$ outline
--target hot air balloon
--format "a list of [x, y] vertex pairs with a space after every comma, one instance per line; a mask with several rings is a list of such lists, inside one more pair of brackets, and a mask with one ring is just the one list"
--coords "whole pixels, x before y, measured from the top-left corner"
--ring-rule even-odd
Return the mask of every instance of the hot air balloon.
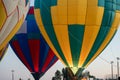
[[0, 51], [0, 61], [1, 61], [6, 52], [8, 48], [8, 45], [7, 45], [2, 49]]
[[118, 28], [119, 23], [120, 19], [120, 0], [35, 0], [35, 10], [34, 8], [37, 23], [39, 26], [39, 28], [46, 41], [57, 56], [66, 66], [71, 67], [81, 68], [85, 68], [102, 52], [110, 42], [115, 34]]
[[0, 0], [0, 51], [7, 45], [9, 41], [14, 35], [18, 30], [24, 21], [24, 20], [29, 9], [29, 0]]
[[39, 80], [39, 78], [41, 78], [44, 74], [58, 59], [54, 54], [52, 50], [49, 47], [47, 43], [46, 43], [39, 30], [34, 17], [34, 11], [33, 7], [30, 7], [30, 9], [27, 16], [25, 21], [21, 28], [20, 29], [17, 33], [12, 39], [10, 42], [10, 44], [12, 48], [18, 57], [29, 70], [35, 79], [35, 80]]

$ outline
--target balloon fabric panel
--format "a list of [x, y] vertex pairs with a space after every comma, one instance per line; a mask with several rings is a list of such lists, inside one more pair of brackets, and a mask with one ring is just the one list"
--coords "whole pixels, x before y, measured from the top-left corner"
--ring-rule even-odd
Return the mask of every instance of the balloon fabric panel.
[[33, 63], [35, 71], [38, 72], [39, 72], [39, 68], [36, 66], [39, 66], [38, 62], [39, 64], [39, 58], [40, 48], [39, 50], [40, 45], [40, 41], [38, 40], [30, 40], [28, 41], [30, 50]]
[[0, 51], [0, 62], [2, 60], [8, 48], [8, 45], [7, 45], [1, 50]]

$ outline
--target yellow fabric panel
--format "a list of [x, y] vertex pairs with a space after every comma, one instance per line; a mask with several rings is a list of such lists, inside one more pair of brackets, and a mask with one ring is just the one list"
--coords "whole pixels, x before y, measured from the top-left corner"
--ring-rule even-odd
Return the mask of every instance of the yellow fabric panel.
[[[116, 12], [120, 17], [120, 11], [117, 10]], [[119, 28], [120, 22], [119, 20], [118, 26]]]
[[87, 0], [78, 0], [78, 7], [77, 11], [78, 9], [77, 20], [77, 24], [81, 24], [84, 25], [85, 23], [86, 16], [87, 4]]
[[[1, 59], [4, 57], [6, 52], [8, 48], [8, 45], [6, 46], [0, 50], [0, 55]], [[7, 47], [7, 48], [6, 49], [6, 47]], [[4, 52], [4, 53], [3, 54], [3, 52]], [[1, 61], [1, 60], [0, 59], [0, 61]]]
[[98, 0], [88, 0], [88, 4], [86, 17], [86, 21], [85, 25], [89, 26], [90, 25], [101, 25], [101, 23], [104, 11], [104, 7], [99, 7], [98, 4]]
[[78, 66], [81, 67], [88, 56], [89, 53], [95, 41], [100, 28], [100, 26], [85, 26], [85, 29], [83, 42], [80, 54], [79, 62]]
[[68, 24], [76, 24], [77, 22], [77, 13], [78, 3], [77, 5], [78, 1], [79, 0], [68, 0], [68, 5], [67, 3], [68, 7]]
[[[116, 13], [114, 21], [110, 30], [110, 31], [102, 44], [96, 53], [88, 63], [86, 66], [86, 67], [96, 58], [105, 47], [111, 39], [113, 36], [119, 24], [118, 25], [120, 18], [120, 14], [118, 13]], [[114, 25], [115, 25], [115, 26], [114, 27]]]
[[0, 58], [2, 56], [3, 50], [2, 48], [0, 51]]
[[7, 17], [7, 15], [3, 4], [1, 0], [0, 1], [0, 30], [1, 30]]
[[54, 23], [52, 24], [67, 24], [67, 0], [58, 0], [57, 5], [52, 7], [51, 8], [52, 19]]
[[0, 46], [0, 51], [6, 44], [7, 46], [7, 44], [9, 41], [19, 29], [21, 26], [24, 20], [24, 15], [18, 22], [15, 26], [13, 30], [12, 31], [8, 36], [3, 42]]
[[39, 28], [42, 34], [43, 36], [44, 34], [43, 38], [44, 37], [46, 41], [49, 45], [50, 47], [56, 55], [62, 62], [63, 64], [64, 62], [63, 61], [57, 52], [49, 38], [44, 28], [41, 18], [40, 14], [40, 10], [38, 9], [34, 9], [35, 18]]
[[118, 28], [120, 23], [120, 13], [117, 12], [115, 16], [114, 22], [113, 22], [112, 26], [116, 28]]
[[87, 0], [87, 6], [90, 7], [98, 6], [98, 0]]
[[[68, 33], [68, 26], [66, 25], [54, 25], [54, 29], [57, 37], [57, 39], [61, 48], [66, 59], [68, 64], [69, 64], [70, 67], [73, 67], [72, 57], [70, 47], [70, 45]], [[62, 36], [63, 35], [65, 36]]]
[[52, 6], [54, 7], [51, 7], [51, 13], [52, 17], [51, 15], [53, 23], [54, 24], [59, 24], [59, 20], [58, 16], [59, 18], [58, 13], [58, 8], [56, 6]]
[[68, 24], [85, 24], [86, 13], [87, 5], [87, 0], [68, 0], [67, 3], [68, 1], [67, 8], [68, 14], [67, 12], [68, 18]]
[[3, 55], [4, 49], [5, 51], [6, 52], [5, 48], [6, 50], [6, 46], [4, 47], [0, 50], [0, 57]]
[[95, 6], [96, 7], [89, 7], [87, 10], [86, 20], [86, 24], [84, 24], [89, 26], [90, 25], [101, 25], [101, 21], [103, 16], [104, 8], [103, 7], [99, 7]]

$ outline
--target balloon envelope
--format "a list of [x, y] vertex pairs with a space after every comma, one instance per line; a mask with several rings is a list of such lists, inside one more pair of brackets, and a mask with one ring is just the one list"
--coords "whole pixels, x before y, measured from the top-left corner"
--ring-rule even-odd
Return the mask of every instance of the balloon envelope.
[[109, 43], [115, 34], [119, 24], [120, 18], [120, 1], [118, 0], [35, 0], [35, 13], [37, 24], [38, 24], [42, 34], [49, 45], [55, 53], [60, 60], [67, 66], [72, 67], [81, 67], [85, 68], [86, 67], [102, 52]]
[[8, 45], [7, 45], [2, 49], [0, 51], [0, 62], [2, 60], [8, 48]]
[[22, 24], [25, 18], [29, 8], [29, 0], [0, 0], [0, 50], [4, 48], [6, 46], [9, 41], [14, 35], [18, 30]]
[[53, 52], [49, 47], [43, 38], [37, 26], [36, 22], [34, 18], [34, 14], [33, 7], [31, 7], [24, 23], [21, 28], [13, 38], [10, 42], [10, 44], [12, 48], [16, 54], [23, 63], [29, 70], [32, 74], [34, 76], [35, 80], [37, 80], [41, 77], [42, 77], [45, 72], [58, 60], [56, 56], [55, 56]]

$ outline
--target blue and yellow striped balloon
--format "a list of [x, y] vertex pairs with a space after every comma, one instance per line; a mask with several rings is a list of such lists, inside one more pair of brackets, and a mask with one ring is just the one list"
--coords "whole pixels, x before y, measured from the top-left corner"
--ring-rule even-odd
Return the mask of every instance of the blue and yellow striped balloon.
[[120, 19], [120, 0], [35, 0], [35, 12], [37, 24], [38, 24], [42, 34], [49, 45], [58, 57], [66, 66], [73, 67], [81, 67], [85, 68], [102, 52], [109, 43], [115, 34], [118, 28], [119, 23]]

